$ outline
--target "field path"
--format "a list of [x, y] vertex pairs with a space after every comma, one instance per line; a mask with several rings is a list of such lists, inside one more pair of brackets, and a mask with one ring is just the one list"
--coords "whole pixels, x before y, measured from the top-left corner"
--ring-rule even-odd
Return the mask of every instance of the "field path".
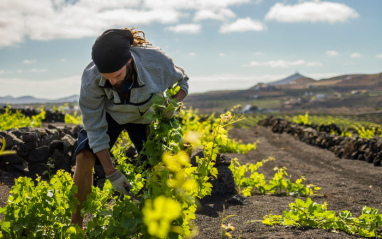
[[[376, 167], [363, 161], [339, 159], [330, 151], [311, 146], [297, 140], [287, 134], [275, 134], [269, 129], [261, 127], [247, 129], [235, 128], [230, 131], [230, 138], [235, 138], [246, 143], [258, 141], [257, 149], [245, 155], [233, 154], [226, 154], [231, 157], [238, 157], [240, 164], [253, 163], [272, 156], [277, 160], [266, 163], [258, 171], [265, 174], [267, 181], [274, 175], [273, 167], [286, 167], [292, 181], [305, 174], [307, 182], [321, 187], [320, 194], [326, 196], [315, 197], [311, 199], [318, 203], [328, 202], [328, 210], [350, 210], [354, 216], [359, 216], [363, 205], [377, 208], [382, 210], [382, 167]], [[288, 204], [294, 202], [295, 198], [264, 195], [254, 195], [249, 198], [251, 205], [233, 205], [224, 201], [224, 199], [206, 204], [197, 216], [197, 223], [200, 228], [200, 234], [198, 238], [220, 238], [220, 226], [223, 204], [225, 204], [225, 215], [238, 215], [227, 219], [226, 223], [233, 225], [236, 229], [232, 232], [233, 238], [238, 238], [241, 230], [241, 238], [358, 238], [342, 232], [334, 233], [319, 229], [271, 227], [258, 223], [245, 223], [254, 220], [259, 220], [269, 213], [282, 214], [283, 210], [289, 209]]]

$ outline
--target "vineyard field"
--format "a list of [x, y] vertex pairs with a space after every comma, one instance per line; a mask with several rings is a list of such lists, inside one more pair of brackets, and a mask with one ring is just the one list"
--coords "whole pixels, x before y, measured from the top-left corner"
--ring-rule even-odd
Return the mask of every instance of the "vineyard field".
[[[338, 212], [342, 210], [350, 210], [354, 216], [359, 216], [364, 205], [381, 209], [382, 205], [380, 198], [382, 197], [381, 167], [376, 167], [361, 161], [340, 159], [334, 156], [331, 152], [311, 146], [296, 140], [292, 136], [285, 134], [274, 134], [270, 129], [255, 126], [248, 128], [235, 128], [229, 131], [229, 137], [248, 143], [259, 141], [256, 149], [246, 154], [225, 153], [232, 158], [237, 157], [241, 164], [250, 163], [255, 163], [272, 156], [275, 160], [264, 164], [259, 170], [269, 180], [274, 174], [274, 167], [286, 167], [292, 182], [304, 174], [307, 182], [321, 187], [319, 195], [310, 197], [317, 203], [328, 202], [328, 209]], [[199, 228], [199, 235], [195, 238], [221, 238], [221, 229], [222, 215], [231, 216], [225, 220], [225, 224], [233, 226], [234, 230], [230, 232], [233, 238], [355, 238], [359, 238], [340, 231], [336, 233], [320, 229], [301, 227], [268, 226], [256, 220], [261, 220], [270, 213], [281, 215], [295, 199], [294, 197], [255, 194], [246, 199], [250, 204], [238, 205], [233, 201], [225, 201], [229, 198], [215, 197], [210, 197], [201, 201], [201, 205], [197, 211], [195, 221]], [[9, 185], [1, 185], [0, 190], [0, 207], [4, 207], [9, 193]], [[2, 178], [10, 176], [3, 172]], [[307, 197], [297, 197], [305, 200]]]

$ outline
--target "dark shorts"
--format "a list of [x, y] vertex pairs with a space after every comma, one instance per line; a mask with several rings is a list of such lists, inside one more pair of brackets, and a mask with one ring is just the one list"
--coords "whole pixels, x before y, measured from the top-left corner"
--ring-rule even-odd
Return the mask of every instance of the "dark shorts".
[[[130, 123], [121, 125], [116, 122], [107, 112], [106, 115], [106, 119], [108, 123], [108, 128], [107, 133], [110, 139], [109, 146], [109, 152], [113, 146], [118, 138], [120, 134], [124, 129], [127, 131], [130, 138], [138, 152], [139, 153], [143, 148], [143, 143], [147, 140], [148, 132], [148, 124], [134, 124]], [[89, 141], [86, 130], [83, 127], [79, 133], [77, 147], [75, 151], [76, 156], [81, 150], [86, 149], [94, 153], [92, 149], [91, 149], [89, 145]], [[97, 157], [96, 164], [100, 163]]]

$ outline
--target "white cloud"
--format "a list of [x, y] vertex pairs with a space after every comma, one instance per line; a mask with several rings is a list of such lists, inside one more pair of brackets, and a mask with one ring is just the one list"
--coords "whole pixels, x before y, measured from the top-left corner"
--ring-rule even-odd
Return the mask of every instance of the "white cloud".
[[196, 56], [196, 53], [195, 52], [191, 52], [190, 51], [189, 56]]
[[378, 54], [377, 53], [376, 58], [382, 58], [382, 54]]
[[222, 25], [219, 31], [221, 33], [239, 32], [254, 31], [262, 31], [266, 29], [265, 25], [259, 21], [253, 20], [250, 18], [248, 17], [246, 18], [237, 19], [235, 22], [231, 23]]
[[361, 54], [357, 52], [353, 52], [355, 53], [352, 53], [350, 57], [353, 58], [360, 58], [361, 56]]
[[157, 8], [161, 8], [184, 9], [217, 9], [226, 8], [229, 6], [233, 6], [251, 2], [251, 0], [218, 0], [220, 1], [214, 0], [144, 0], [144, 6], [147, 7], [154, 9]]
[[308, 62], [304, 60], [291, 61], [283, 60], [272, 60], [274, 61], [270, 61], [262, 62], [252, 61], [248, 64], [245, 64], [244, 67], [251, 67], [249, 66], [258, 67], [262, 67], [281, 68], [287, 68], [293, 66], [309, 66], [307, 67], [316, 66], [322, 66], [322, 64], [318, 62]]
[[[179, 13], [170, 9], [163, 9], [143, 10], [145, 11], [134, 9], [106, 9], [103, 11], [92, 11], [92, 9], [86, 10], [88, 9], [84, 7], [79, 9], [69, 9], [56, 16], [47, 16], [52, 19], [52, 22], [48, 21], [42, 22], [45, 20], [40, 16], [32, 16], [28, 18], [29, 25], [36, 27], [33, 29], [27, 29], [28, 34], [32, 39], [37, 40], [66, 39], [71, 39], [87, 37], [100, 35], [102, 31], [108, 28], [116, 27], [117, 23], [121, 26], [125, 26], [146, 25], [155, 22], [165, 24], [177, 22], [179, 17]], [[53, 11], [51, 14], [55, 14]]]
[[36, 60], [34, 59], [30, 60], [24, 60], [23, 63], [25, 64], [29, 64], [36, 63]]
[[[33, 81], [25, 79], [15, 78], [0, 78], [0, 96], [9, 95], [10, 91], [14, 97], [29, 95], [39, 98], [50, 99], [57, 99], [62, 97], [66, 97], [75, 94], [79, 94], [80, 85], [81, 81], [81, 76], [71, 76], [73, 77], [62, 78], [46, 81]], [[14, 87], [16, 86], [23, 86], [21, 87]], [[9, 84], [10, 81], [13, 84]]]
[[108, 28], [132, 27], [146, 25], [153, 23], [157, 23], [166, 25], [171, 24], [177, 24], [182, 17], [186, 17], [191, 14], [196, 13], [194, 18], [199, 20], [208, 19], [224, 20], [236, 16], [229, 8], [230, 7], [250, 3], [251, 0], [164, 0], [110, 0], [106, 1], [100, 0], [40, 0], [36, 1], [14, 0], [0, 0], [0, 47], [9, 46], [15, 46], [28, 38], [35, 40], [70, 39], [77, 39], [87, 37], [95, 37], [99, 35]]
[[225, 53], [221, 53], [220, 52], [219, 57], [225, 57]]
[[208, 9], [201, 9], [195, 13], [194, 20], [194, 21], [207, 20], [218, 20], [223, 21], [227, 19], [234, 18], [235, 16], [235, 14], [229, 9], [220, 9], [217, 11], [212, 10]]
[[325, 55], [326, 53], [326, 55], [332, 57], [340, 55], [339, 54], [339, 53], [333, 50], [330, 50], [326, 51]]
[[[142, 11], [134, 9], [124, 9], [123, 1], [107, 1], [109, 2], [98, 1], [80, 0], [74, 4], [55, 1], [56, 5], [49, 0], [30, 1], [14, 0], [3, 0], [0, 5], [0, 28], [1, 36], [0, 45], [5, 46], [20, 42], [27, 36], [34, 40], [47, 40], [61, 38], [79, 38], [99, 35], [105, 29], [118, 23], [122, 25], [145, 24], [155, 21], [163, 23], [177, 22], [179, 15], [174, 11], [166, 11], [152, 10]], [[133, 1], [129, 1], [130, 6], [134, 6]], [[12, 32], [12, 34], [7, 33]]]
[[196, 33], [200, 32], [201, 28], [201, 25], [195, 24], [181, 24], [179, 25], [167, 27], [164, 29], [166, 30], [175, 32], [180, 33], [196, 34]]
[[280, 22], [286, 22], [290, 23], [297, 22], [326, 22], [328, 23], [345, 22], [351, 18], [358, 18], [359, 14], [353, 9], [344, 4], [338, 3], [328, 2], [322, 1], [324, 2], [317, 1], [306, 1], [293, 5], [286, 5], [282, 3], [276, 3], [268, 12], [265, 17], [266, 20], [274, 20]]
[[47, 72], [47, 69], [31, 69], [30, 72], [36, 73], [40, 73]]

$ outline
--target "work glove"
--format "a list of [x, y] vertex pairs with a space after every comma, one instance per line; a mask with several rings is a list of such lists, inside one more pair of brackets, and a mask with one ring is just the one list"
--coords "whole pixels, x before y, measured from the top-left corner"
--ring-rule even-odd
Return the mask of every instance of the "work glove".
[[112, 185], [113, 189], [122, 193], [126, 195], [132, 195], [131, 191], [130, 193], [131, 187], [131, 186], [124, 174], [122, 174], [117, 168], [116, 170], [113, 174], [109, 175], [106, 175], [106, 178], [109, 179], [109, 180]]

